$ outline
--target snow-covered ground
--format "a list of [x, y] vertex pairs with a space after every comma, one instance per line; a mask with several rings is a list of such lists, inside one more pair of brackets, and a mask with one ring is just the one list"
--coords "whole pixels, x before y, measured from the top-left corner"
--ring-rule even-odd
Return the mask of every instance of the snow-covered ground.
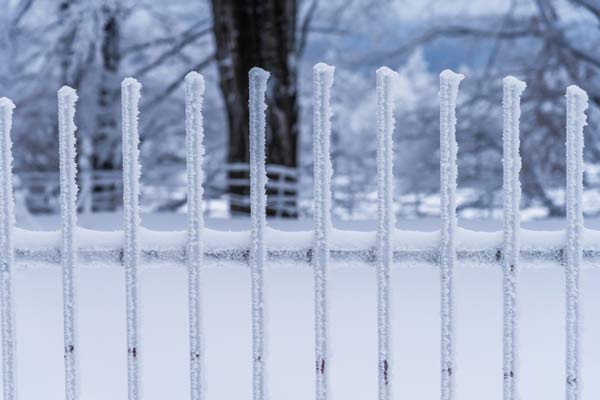
[[[377, 398], [376, 269], [360, 262], [336, 262], [330, 272], [330, 390], [332, 399]], [[245, 398], [251, 396], [251, 339], [250, 270], [237, 264], [209, 264], [202, 275], [205, 382], [208, 398], [218, 400]], [[265, 273], [267, 325], [267, 386], [270, 399], [305, 399], [314, 397], [313, 275], [307, 265], [269, 265]], [[430, 264], [416, 267], [394, 267], [391, 276], [392, 353], [391, 372], [394, 396], [423, 399], [439, 398], [439, 270]], [[459, 267], [456, 272], [456, 395], [460, 400], [502, 399], [502, 278], [499, 266]], [[161, 265], [141, 271], [142, 334], [141, 345], [143, 395], [145, 399], [184, 399], [189, 397], [189, 372], [186, 270], [180, 266]], [[81, 390], [83, 399], [126, 399], [125, 285], [122, 268], [81, 267], [78, 286], [80, 343]], [[57, 264], [46, 268], [19, 269], [14, 277], [17, 314], [19, 394], [21, 399], [64, 399], [61, 272]], [[523, 268], [520, 278], [520, 335], [521, 395], [527, 399], [562, 399], [564, 395], [565, 334], [564, 273], [560, 267], [545, 268]], [[600, 396], [600, 341], [600, 321], [595, 305], [600, 303], [600, 269], [586, 268], [582, 271], [583, 327], [583, 398]], [[146, 215], [141, 218], [146, 227], [165, 230], [186, 229], [185, 215]], [[80, 226], [97, 229], [121, 229], [120, 218], [114, 215], [80, 216]], [[401, 228], [429, 231], [439, 229], [439, 220], [398, 221]], [[209, 228], [228, 230], [248, 229], [248, 219], [228, 221], [207, 220]], [[461, 221], [460, 226], [490, 232], [501, 228], [501, 221]], [[22, 223], [33, 229], [57, 229], [60, 223], [58, 217], [46, 217]], [[528, 229], [565, 229], [565, 220], [525, 222]], [[274, 221], [270, 225], [285, 230], [311, 229], [311, 221], [290, 223]], [[375, 222], [335, 223], [339, 229], [375, 230]], [[600, 220], [589, 220], [587, 227], [600, 229]]]

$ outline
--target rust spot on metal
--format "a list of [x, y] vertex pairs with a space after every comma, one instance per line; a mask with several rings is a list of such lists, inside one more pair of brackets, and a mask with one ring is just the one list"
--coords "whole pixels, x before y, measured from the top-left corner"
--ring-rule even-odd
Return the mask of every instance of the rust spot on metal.
[[325, 370], [325, 361], [324, 359], [320, 359], [316, 361], [316, 366], [317, 372], [323, 375]]
[[383, 362], [383, 371], [384, 381], [385, 385], [388, 385], [388, 362], [389, 361], [385, 360]]

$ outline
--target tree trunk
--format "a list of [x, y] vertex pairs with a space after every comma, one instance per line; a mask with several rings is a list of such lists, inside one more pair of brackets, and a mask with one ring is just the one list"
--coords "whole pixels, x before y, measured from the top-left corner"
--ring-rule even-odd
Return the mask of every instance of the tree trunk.
[[[97, 91], [96, 125], [90, 153], [91, 165], [92, 170], [116, 171], [121, 169], [122, 164], [121, 145], [121, 137], [119, 133], [118, 119], [120, 103], [120, 93], [119, 70], [121, 58], [120, 43], [120, 11], [117, 5], [110, 5], [106, 3], [100, 8], [101, 38], [100, 42], [99, 79]], [[113, 194], [109, 201], [86, 207], [92, 208], [96, 211], [110, 211], [118, 208], [121, 203], [121, 193], [120, 186], [113, 183], [109, 183], [102, 186], [95, 184], [90, 189], [89, 195], [93, 196], [97, 193], [108, 192]]]
[[[81, 98], [78, 106], [81, 122], [77, 143], [78, 164], [81, 172], [78, 176], [80, 181], [83, 209], [90, 212], [95, 208], [93, 198], [96, 193], [107, 191], [114, 193], [110, 202], [105, 202], [102, 210], [113, 210], [121, 204], [120, 191], [113, 183], [99, 188], [93, 181], [92, 176], [94, 170], [119, 170], [121, 166], [121, 146], [118, 122], [120, 99], [119, 67], [121, 58], [120, 45], [120, 11], [118, 3], [104, 2], [99, 5], [95, 15], [100, 28], [100, 35], [97, 40], [84, 43], [78, 43], [81, 39], [78, 35], [80, 24], [85, 23], [80, 20], [81, 8], [88, 6], [79, 0], [62, 0], [59, 4], [59, 14], [63, 31], [59, 40], [59, 49], [62, 83], [79, 90]], [[84, 91], [88, 87], [93, 87], [93, 91]], [[85, 115], [90, 115], [88, 124]]]
[[101, 28], [100, 55], [101, 59], [99, 60], [100, 68], [97, 96], [96, 126], [93, 144], [95, 152], [93, 156], [93, 167], [97, 169], [119, 169], [121, 165], [121, 146], [117, 120], [119, 113], [120, 96], [119, 67], [121, 58], [120, 47], [120, 30], [119, 11], [117, 7], [106, 4], [101, 7]]
[[[229, 132], [228, 163], [249, 163], [248, 92], [248, 71], [253, 67], [258, 66], [270, 72], [269, 87], [267, 94], [267, 164], [277, 164], [297, 168], [298, 119], [296, 77], [297, 64], [295, 43], [296, 21], [296, 7], [295, 0], [213, 0], [214, 30], [221, 87], [227, 111]], [[230, 185], [228, 189], [233, 196], [249, 196], [249, 186], [237, 186]], [[230, 205], [231, 213], [249, 213], [249, 206]], [[247, 173], [230, 172], [229, 179], [249, 178]], [[295, 199], [288, 204], [296, 211], [295, 191], [285, 192]], [[297, 217], [297, 211], [282, 213], [286, 217]], [[275, 210], [269, 209], [268, 214], [274, 214]], [[269, 179], [278, 178], [270, 174]]]
[[59, 17], [62, 29], [62, 32], [59, 39], [58, 51], [60, 62], [62, 84], [70, 86], [76, 89], [78, 87], [79, 81], [75, 79], [74, 75], [73, 58], [74, 49], [73, 49], [76, 33], [76, 25], [72, 23], [72, 14], [73, 0], [62, 0], [59, 4]]

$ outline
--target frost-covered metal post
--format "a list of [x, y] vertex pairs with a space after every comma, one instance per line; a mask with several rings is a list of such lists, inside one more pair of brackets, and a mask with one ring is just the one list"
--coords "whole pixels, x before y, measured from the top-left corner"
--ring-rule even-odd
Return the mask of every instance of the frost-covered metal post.
[[190, 372], [191, 400], [198, 400], [202, 399], [202, 363], [203, 351], [201, 347], [200, 300], [200, 287], [199, 276], [203, 261], [204, 252], [203, 247], [203, 232], [204, 228], [203, 209], [203, 182], [204, 176], [202, 167], [205, 150], [203, 144], [204, 135], [202, 110], [205, 85], [203, 76], [196, 72], [189, 72], [185, 79], [186, 109], [187, 178], [188, 236], [187, 250], [188, 264], [188, 293], [189, 315], [190, 357]]
[[253, 349], [253, 400], [261, 400], [265, 399], [264, 390], [264, 288], [263, 274], [266, 260], [265, 232], [266, 226], [266, 183], [267, 179], [265, 163], [266, 123], [266, 109], [265, 96], [269, 72], [254, 66], [249, 72], [249, 102], [250, 154], [250, 182], [251, 216], [252, 223], [251, 234], [250, 260], [252, 292], [252, 327]]
[[389, 274], [393, 259], [392, 240], [395, 227], [395, 218], [393, 206], [393, 142], [392, 137], [395, 123], [394, 114], [394, 84], [398, 74], [386, 67], [381, 67], [377, 72], [377, 178], [378, 212], [377, 247], [377, 274], [378, 294], [377, 309], [378, 331], [378, 378], [379, 400], [386, 400], [390, 398], [389, 373], [390, 360], [389, 337]]
[[77, 311], [76, 285], [77, 269], [77, 247], [75, 233], [77, 222], [77, 197], [78, 187], [76, 181], [77, 169], [76, 165], [75, 110], [75, 104], [78, 98], [75, 90], [67, 86], [63, 86], [58, 93], [59, 145], [60, 171], [60, 199], [62, 230], [61, 262], [62, 266], [63, 290], [64, 353], [65, 365], [65, 394], [67, 400], [73, 400], [79, 398], [78, 387], [78, 380]]
[[139, 231], [140, 220], [139, 211], [139, 184], [140, 176], [138, 119], [141, 84], [132, 78], [125, 78], [121, 84], [122, 96], [123, 174], [124, 227], [125, 239], [123, 259], [125, 269], [126, 297], [127, 356], [128, 364], [128, 400], [136, 400], [140, 398], [139, 355], [139, 343], [138, 339], [139, 317], [138, 296], [139, 288], [138, 271], [140, 262]]
[[14, 203], [12, 181], [12, 143], [10, 135], [12, 124], [12, 117], [15, 106], [10, 99], [3, 96], [0, 100], [0, 290], [2, 349], [2, 384], [3, 400], [13, 400], [17, 399], [15, 371], [16, 367], [16, 352], [12, 276], [12, 271], [14, 267], [14, 258], [13, 235], [15, 217], [14, 216]]
[[586, 92], [574, 85], [567, 87], [567, 126], [566, 153], [567, 175], [566, 210], [567, 226], [566, 264], [566, 400], [579, 400], [581, 383], [580, 366], [580, 316], [579, 273], [582, 257], [582, 235], [584, 227], [582, 201], [584, 163], [583, 159], [584, 139], [584, 128], [587, 124], [585, 111], [588, 107], [588, 97]]
[[326, 278], [329, 261], [329, 237], [332, 226], [331, 219], [331, 184], [332, 168], [330, 156], [331, 112], [330, 100], [335, 68], [323, 63], [319, 63], [313, 67], [313, 123], [314, 199], [315, 237], [315, 243], [312, 256], [315, 278], [315, 332], [316, 372], [316, 400], [323, 400], [327, 399], [327, 282]]
[[520, 205], [521, 191], [519, 176], [521, 166], [519, 128], [519, 122], [521, 113], [520, 104], [520, 98], [526, 87], [526, 83], [510, 76], [503, 79], [503, 210], [504, 214], [503, 223], [503, 346], [503, 400], [517, 400], [518, 393], [517, 386], [518, 381], [517, 310], [517, 277], [519, 258]]
[[456, 140], [456, 101], [459, 85], [464, 75], [455, 73], [449, 70], [444, 70], [440, 75], [440, 89], [439, 93], [440, 105], [440, 155], [441, 227], [440, 266], [441, 280], [441, 400], [449, 400], [453, 398], [454, 348], [453, 325], [453, 272], [456, 260], [455, 235], [457, 222], [456, 217], [457, 158], [458, 146]]

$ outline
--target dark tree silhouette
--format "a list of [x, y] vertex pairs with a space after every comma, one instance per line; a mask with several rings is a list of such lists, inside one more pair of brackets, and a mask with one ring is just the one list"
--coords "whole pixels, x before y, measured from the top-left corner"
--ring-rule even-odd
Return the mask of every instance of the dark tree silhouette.
[[[270, 72], [267, 96], [267, 164], [276, 164], [296, 168], [297, 164], [298, 122], [297, 92], [296, 81], [297, 69], [296, 26], [296, 0], [212, 0], [213, 26], [216, 45], [216, 55], [220, 76], [220, 84], [226, 106], [229, 131], [228, 163], [249, 163], [248, 124], [248, 71], [253, 67], [258, 66]], [[230, 185], [229, 191], [232, 195], [247, 196], [249, 192], [249, 186]], [[249, 212], [249, 207], [232, 204], [231, 212]], [[246, 172], [230, 172], [230, 179], [248, 178]], [[283, 216], [295, 217], [297, 212], [285, 212]], [[296, 201], [292, 200], [290, 205], [296, 210]], [[285, 193], [295, 197], [293, 190]], [[278, 179], [274, 174], [269, 174], [269, 178]]]

